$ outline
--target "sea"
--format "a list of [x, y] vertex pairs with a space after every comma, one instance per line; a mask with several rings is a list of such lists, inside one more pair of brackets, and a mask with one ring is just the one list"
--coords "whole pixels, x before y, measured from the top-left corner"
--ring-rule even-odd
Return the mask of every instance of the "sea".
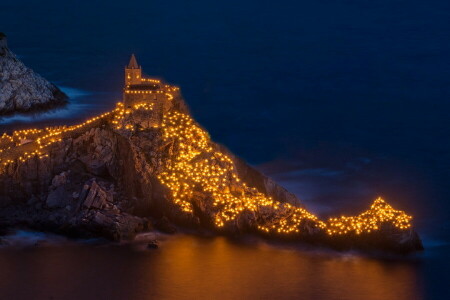
[[183, 234], [163, 236], [158, 250], [148, 250], [139, 243], [113, 245], [97, 241], [74, 241], [38, 232], [17, 232], [8, 237], [14, 246], [0, 246], [0, 298], [9, 299], [406, 299], [448, 299], [450, 274], [450, 119], [450, 1], [363, 0], [271, 1], [262, 0], [196, 1], [62, 1], [0, 0], [0, 30], [7, 35], [9, 48], [28, 66], [57, 85], [70, 96], [70, 102], [65, 108], [33, 114], [0, 117], [0, 133], [19, 129], [76, 123], [112, 109], [121, 98], [125, 67], [132, 52], [148, 76], [160, 78], [179, 86], [196, 120], [209, 131], [211, 137], [298, 196], [312, 212], [324, 217], [362, 212], [380, 195], [393, 206], [410, 214], [425, 246], [425, 252], [408, 257], [397, 257], [309, 248], [305, 246], [277, 244], [248, 237], [237, 240], [220, 237]]

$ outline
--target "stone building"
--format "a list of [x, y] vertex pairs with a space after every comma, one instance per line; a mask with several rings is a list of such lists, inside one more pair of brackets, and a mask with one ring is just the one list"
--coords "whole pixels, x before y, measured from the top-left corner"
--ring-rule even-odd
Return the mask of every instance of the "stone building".
[[158, 79], [146, 78], [142, 73], [142, 67], [137, 62], [135, 55], [133, 53], [128, 64], [125, 68], [125, 84], [123, 96], [123, 101], [125, 108], [135, 108], [141, 105], [149, 105], [152, 107], [151, 111], [146, 112], [144, 117], [150, 122], [152, 126], [156, 126], [160, 124], [164, 113], [172, 107], [172, 100], [179, 95], [179, 88], [169, 85]]

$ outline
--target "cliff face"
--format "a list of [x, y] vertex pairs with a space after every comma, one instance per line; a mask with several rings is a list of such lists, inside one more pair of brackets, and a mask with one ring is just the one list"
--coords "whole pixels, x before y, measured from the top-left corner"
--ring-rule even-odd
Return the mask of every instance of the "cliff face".
[[66, 95], [54, 85], [47, 81], [27, 67], [8, 49], [7, 45], [6, 36], [0, 32], [0, 113], [11, 113], [19, 111], [29, 111], [41, 108], [45, 108], [64, 103], [68, 100]]
[[[172, 158], [171, 151], [162, 139], [162, 132], [158, 129], [148, 129], [131, 134], [113, 129], [107, 121], [103, 120], [84, 131], [70, 134], [60, 142], [53, 145], [48, 149], [48, 156], [41, 159], [35, 157], [20, 163], [8, 164], [0, 175], [0, 226], [8, 227], [23, 223], [34, 228], [54, 231], [79, 236], [102, 236], [116, 240], [132, 238], [135, 233], [151, 227], [148, 217], [158, 220], [164, 217], [177, 224], [190, 227], [214, 229], [214, 209], [207, 194], [199, 191], [196, 195], [198, 208], [197, 214], [184, 214], [172, 200], [169, 189], [160, 182], [157, 175], [164, 171], [166, 161]], [[235, 160], [241, 177], [251, 182], [266, 194], [284, 202], [299, 204], [299, 200], [292, 194], [239, 159]], [[242, 228], [246, 228], [252, 220], [242, 219], [226, 229], [230, 232], [239, 232]], [[215, 145], [218, 149], [223, 147]]]
[[0, 229], [21, 225], [76, 236], [102, 236], [113, 240], [132, 239], [136, 233], [154, 226], [165, 231], [174, 231], [171, 223], [192, 228], [205, 229], [227, 234], [254, 233], [270, 237], [315, 243], [340, 248], [355, 247], [409, 252], [423, 248], [419, 238], [411, 227], [410, 218], [403, 212], [395, 210], [381, 199], [377, 200], [367, 212], [355, 217], [344, 217], [322, 221], [307, 211], [295, 196], [232, 154], [225, 148], [211, 141], [207, 133], [190, 117], [181, 95], [175, 94], [164, 114], [162, 123], [157, 125], [146, 122], [155, 112], [149, 104], [136, 105], [132, 108], [124, 108], [121, 103], [116, 110], [79, 125], [67, 128], [22, 131], [0, 138]]

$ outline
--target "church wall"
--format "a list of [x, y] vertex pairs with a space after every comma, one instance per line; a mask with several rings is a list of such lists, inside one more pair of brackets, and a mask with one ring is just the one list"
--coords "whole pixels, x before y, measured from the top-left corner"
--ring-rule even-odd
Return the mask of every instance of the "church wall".
[[142, 70], [140, 69], [130, 69], [126, 68], [125, 71], [125, 84], [128, 85], [141, 84], [142, 80], [141, 78], [142, 74]]

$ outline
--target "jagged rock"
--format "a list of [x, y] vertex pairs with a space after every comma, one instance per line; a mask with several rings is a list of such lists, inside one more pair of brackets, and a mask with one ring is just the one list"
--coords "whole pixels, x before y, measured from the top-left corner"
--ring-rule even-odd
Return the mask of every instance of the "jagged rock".
[[157, 221], [156, 221], [154, 225], [156, 229], [160, 230], [160, 231], [165, 233], [172, 234], [176, 233], [177, 231], [176, 227], [170, 222], [166, 216], [163, 217]]
[[158, 241], [156, 240], [152, 240], [148, 243], [147, 248], [150, 249], [157, 249], [159, 248], [158, 243]]
[[52, 180], [52, 187], [55, 188], [56, 188], [66, 183], [67, 181], [67, 174], [66, 172], [62, 172], [61, 174], [55, 176]]
[[78, 199], [80, 199], [80, 201], [84, 202], [87, 196], [90, 189], [90, 185], [88, 184], [84, 184], [84, 185], [80, 194], [79, 195]]
[[124, 213], [119, 215], [111, 214], [107, 212], [103, 211], [95, 211], [90, 217], [84, 220], [84, 227], [89, 229], [90, 233], [97, 233], [97, 235], [103, 236], [117, 241], [122, 240], [129, 240], [134, 238], [136, 234], [140, 232], [144, 229], [144, 225], [145, 221], [141, 218]]
[[46, 201], [46, 205], [50, 208], [62, 208], [66, 206], [67, 204], [67, 200], [68, 196], [67, 192], [64, 187], [65, 186], [59, 186], [48, 194]]
[[50, 83], [27, 67], [8, 49], [6, 36], [0, 32], [0, 113], [8, 113], [20, 111], [29, 111], [40, 108], [44, 108], [64, 103], [67, 101], [67, 96], [54, 85]]
[[83, 206], [87, 208], [93, 208], [100, 209], [106, 206], [108, 201], [109, 202], [113, 202], [112, 196], [110, 192], [105, 190], [101, 187], [98, 185], [96, 181], [93, 181], [90, 186], [89, 191], [84, 201]]
[[[140, 231], [150, 229], [148, 220], [137, 216], [154, 216], [157, 220], [154, 224], [155, 229], [168, 233], [176, 233], [176, 228], [173, 224], [190, 226], [196, 228], [215, 229], [212, 223], [215, 213], [211, 200], [203, 191], [194, 191], [191, 202], [195, 205], [196, 214], [187, 218], [171, 201], [167, 188], [160, 183], [156, 176], [163, 166], [162, 161], [171, 155], [171, 147], [162, 143], [160, 132], [152, 131], [151, 135], [145, 132], [127, 138], [107, 127], [100, 128], [96, 127], [73, 135], [66, 140], [52, 147], [50, 157], [40, 160], [31, 160], [5, 169], [0, 177], [0, 196], [0, 206], [7, 207], [13, 203], [27, 202], [34, 195], [43, 195], [41, 199], [46, 199], [44, 208], [40, 202], [29, 205], [32, 209], [28, 216], [10, 218], [10, 224], [21, 222], [36, 228], [65, 233], [76, 236], [101, 236], [112, 240], [131, 239]], [[365, 239], [359, 238], [357, 242], [346, 239], [334, 238], [330, 246], [343, 249], [350, 247], [364, 248], [368, 247], [402, 251], [421, 249], [421, 241], [413, 230], [400, 233], [388, 230], [381, 235]], [[279, 201], [301, 206], [300, 202], [295, 196], [237, 158], [226, 152], [232, 157], [240, 177], [254, 186], [260, 191]], [[257, 220], [270, 224], [274, 219], [273, 210], [263, 207], [257, 212], [244, 212], [235, 221], [223, 227], [222, 231], [231, 233], [252, 232]], [[307, 222], [302, 227], [305, 239], [320, 244], [324, 242], [318, 228]], [[94, 161], [100, 161], [106, 171], [96, 172], [92, 166]], [[227, 188], [232, 192], [242, 192], [241, 187], [231, 185]], [[8, 212], [0, 209], [0, 220]], [[222, 151], [229, 151], [220, 146], [216, 146]], [[152, 137], [151, 144], [144, 140]], [[48, 213], [45, 207], [52, 208]], [[57, 212], [61, 217], [54, 217]]]
[[[169, 226], [167, 221], [189, 223], [194, 227], [204, 225], [204, 218], [213, 218], [214, 212], [209, 204], [210, 200], [201, 192], [195, 192], [194, 200], [203, 216], [183, 217], [167, 197], [167, 188], [162, 185], [156, 177], [161, 170], [164, 158], [174, 152], [170, 145], [162, 144], [161, 131], [153, 130], [128, 137], [123, 136], [106, 127], [93, 127], [67, 137], [64, 141], [52, 146], [50, 157], [42, 160], [29, 160], [0, 174], [0, 185], [16, 187], [0, 192], [0, 196], [18, 199], [40, 193], [46, 195], [48, 206], [52, 208], [64, 208], [68, 205], [82, 209], [108, 209], [118, 214], [125, 212], [145, 216], [149, 216], [156, 212], [163, 213], [168, 217], [158, 222], [161, 230], [174, 233], [175, 227]], [[264, 193], [282, 202], [299, 203], [297, 198], [237, 158], [233, 157], [236, 161], [236, 166], [243, 180], [250, 182]], [[233, 230], [241, 230], [248, 227], [248, 223], [254, 222], [254, 215], [243, 215]], [[116, 198], [114, 190], [107, 188], [98, 182], [107, 182], [119, 186], [120, 191]], [[75, 183], [88, 174], [92, 178], [100, 179], [95, 183], [91, 180]], [[97, 163], [107, 170], [100, 172], [91, 166]], [[61, 186], [65, 187], [66, 193], [57, 188]], [[236, 191], [236, 187], [230, 185], [230, 190]], [[217, 146], [218, 150], [225, 151], [223, 147]], [[79, 205], [72, 204], [71, 201], [77, 201]], [[64, 200], [59, 198], [64, 193]]]

